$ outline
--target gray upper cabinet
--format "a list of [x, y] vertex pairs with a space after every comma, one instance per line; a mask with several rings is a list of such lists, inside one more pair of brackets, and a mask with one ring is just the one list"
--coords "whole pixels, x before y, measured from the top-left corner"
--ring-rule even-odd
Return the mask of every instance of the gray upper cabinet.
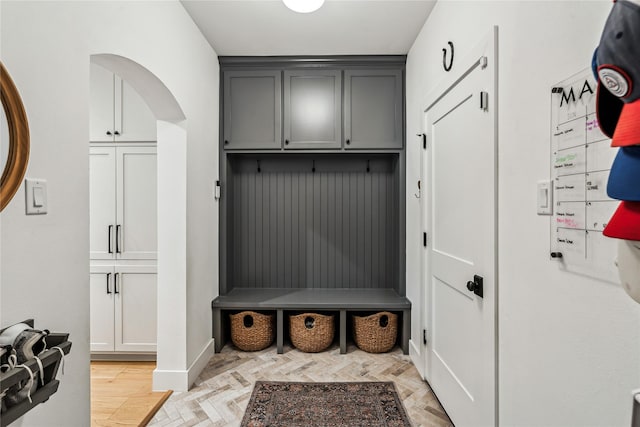
[[286, 70], [284, 74], [284, 149], [335, 149], [342, 147], [341, 104], [342, 82], [340, 70]]
[[374, 70], [359, 69], [355, 70], [345, 70], [344, 79], [345, 90], [344, 97], [344, 110], [345, 149], [401, 149], [403, 145], [403, 91], [402, 72], [398, 70]]
[[280, 149], [282, 139], [281, 130], [281, 101], [281, 70], [261, 70], [259, 71], [225, 71], [224, 76], [224, 91], [223, 95], [224, 121], [224, 148], [229, 149]]

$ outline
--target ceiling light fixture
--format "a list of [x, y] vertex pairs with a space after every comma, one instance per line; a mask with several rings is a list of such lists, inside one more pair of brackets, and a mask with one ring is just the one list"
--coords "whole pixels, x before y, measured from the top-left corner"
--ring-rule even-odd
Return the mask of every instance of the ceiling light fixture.
[[313, 12], [319, 9], [323, 4], [325, 0], [283, 0], [284, 4], [290, 9], [296, 12], [301, 13], [308, 13]]

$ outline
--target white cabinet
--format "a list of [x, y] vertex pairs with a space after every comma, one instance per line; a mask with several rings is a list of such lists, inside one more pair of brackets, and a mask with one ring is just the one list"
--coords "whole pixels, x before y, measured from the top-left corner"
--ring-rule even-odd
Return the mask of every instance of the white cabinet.
[[90, 109], [90, 141], [95, 142], [124, 142], [157, 141], [157, 120], [145, 102], [140, 96], [128, 83], [112, 72], [97, 64], [91, 62], [90, 83], [91, 96]]
[[157, 347], [157, 292], [156, 267], [135, 265], [104, 266], [92, 265], [90, 275], [90, 351], [95, 352], [155, 352]]
[[151, 260], [157, 258], [157, 163], [155, 146], [131, 146], [127, 145], [109, 146], [100, 146], [92, 145], [90, 149], [90, 258], [96, 260]]

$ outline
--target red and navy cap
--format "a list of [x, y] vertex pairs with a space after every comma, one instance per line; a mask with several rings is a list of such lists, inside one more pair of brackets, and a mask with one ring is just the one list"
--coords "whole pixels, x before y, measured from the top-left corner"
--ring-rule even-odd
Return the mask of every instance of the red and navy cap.
[[607, 136], [612, 137], [612, 146], [626, 146], [640, 144], [640, 5], [627, 0], [614, 0], [614, 5], [606, 22], [597, 51], [596, 56], [598, 78], [597, 103], [597, 114], [601, 129]]

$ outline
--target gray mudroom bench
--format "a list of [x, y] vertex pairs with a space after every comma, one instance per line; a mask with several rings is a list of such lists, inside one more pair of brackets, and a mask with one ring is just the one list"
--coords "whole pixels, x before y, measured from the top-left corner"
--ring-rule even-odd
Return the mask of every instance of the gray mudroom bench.
[[339, 312], [339, 325], [338, 334], [341, 354], [347, 353], [347, 314], [359, 314], [360, 312], [381, 311], [399, 312], [399, 343], [405, 355], [409, 353], [410, 323], [410, 314], [411, 302], [405, 297], [401, 297], [394, 291], [390, 289], [375, 289], [364, 291], [357, 289], [303, 289], [292, 291], [288, 289], [235, 289], [226, 295], [217, 298], [212, 302], [213, 316], [213, 334], [215, 341], [215, 351], [220, 352], [227, 340], [226, 327], [227, 320], [224, 314], [228, 311], [252, 310], [257, 311], [276, 311], [276, 342], [278, 354], [282, 354], [285, 334], [284, 327], [284, 316], [287, 311], [328, 311]]
[[[340, 353], [346, 353], [349, 316], [387, 310], [399, 315], [398, 343], [406, 355], [409, 349], [411, 302], [406, 298], [405, 267], [406, 166], [405, 143], [405, 56], [263, 57], [222, 57], [220, 61], [220, 248], [219, 297], [212, 301], [212, 330], [216, 352], [221, 351], [229, 335], [229, 314], [245, 310], [275, 313], [276, 317], [276, 343], [279, 354], [283, 351], [288, 314], [307, 312], [330, 312], [336, 314]], [[421, 242], [423, 236], [413, 236]]]

